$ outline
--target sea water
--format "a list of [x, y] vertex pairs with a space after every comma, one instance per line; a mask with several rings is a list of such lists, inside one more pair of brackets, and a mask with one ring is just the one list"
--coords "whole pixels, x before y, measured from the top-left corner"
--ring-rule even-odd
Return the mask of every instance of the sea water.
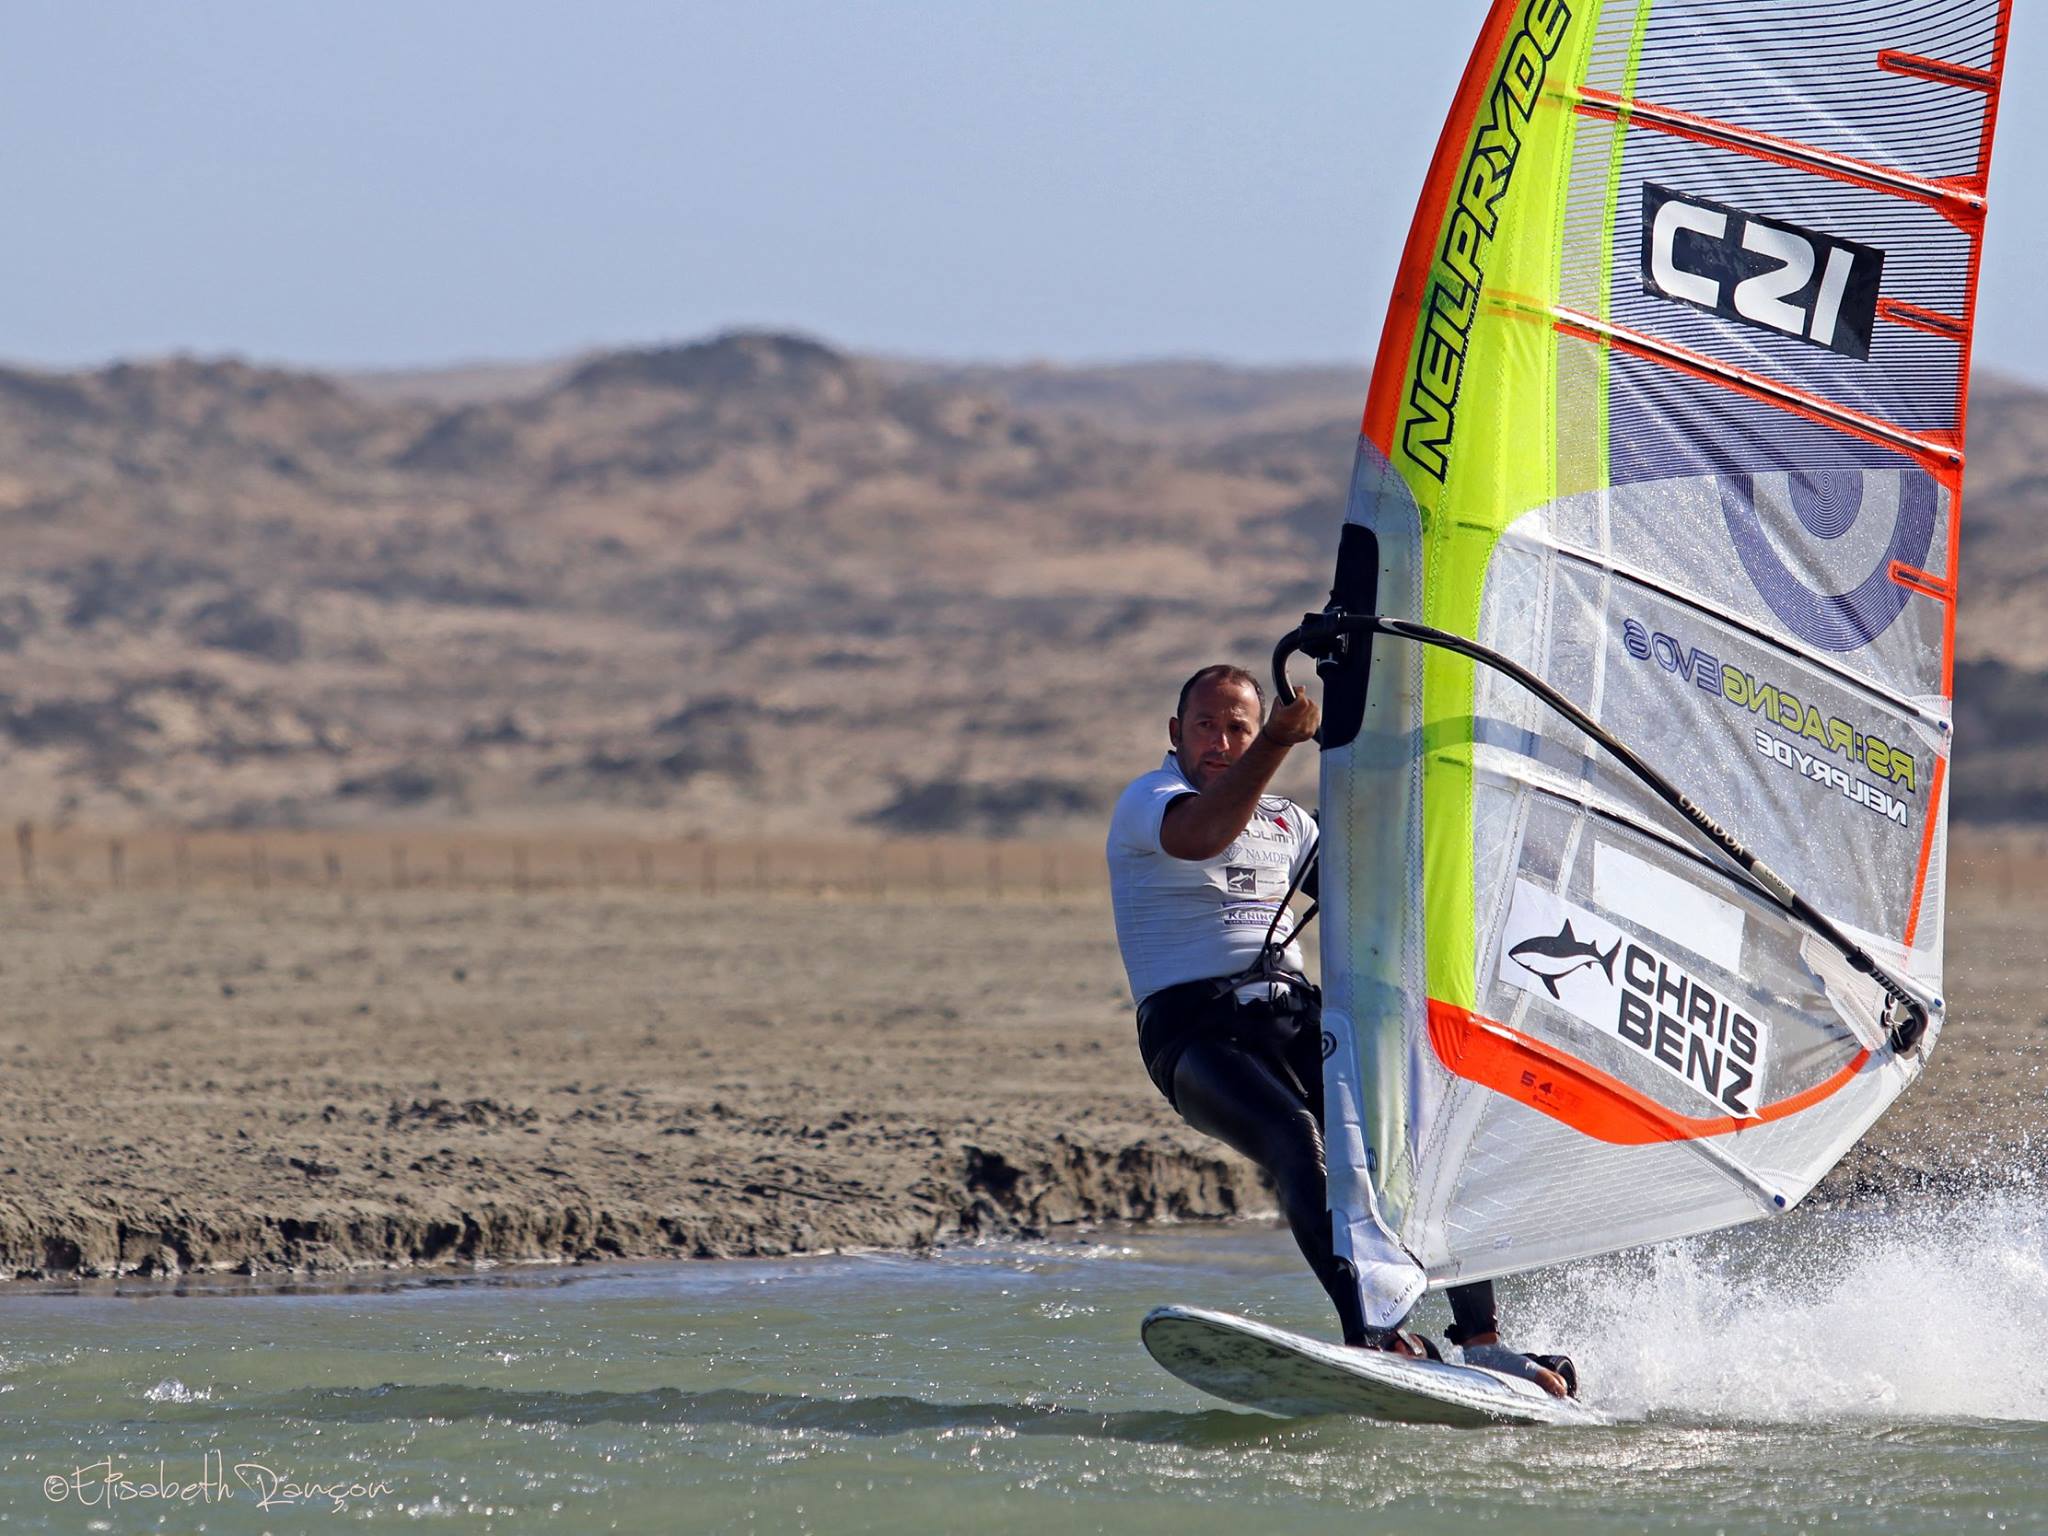
[[1229, 1309], [1324, 1334], [1332, 1321], [1284, 1231], [1268, 1224], [1095, 1231], [1028, 1245], [786, 1261], [598, 1266], [251, 1294], [216, 1284], [53, 1295], [0, 1287], [0, 1527], [52, 1531], [296, 1532], [353, 1528], [671, 1532], [1249, 1532], [2048, 1531], [2048, 1228], [2027, 1189], [1952, 1205], [1926, 1199], [1883, 1213], [1811, 1215], [1563, 1269], [1502, 1286], [1511, 1339], [1576, 1356], [1588, 1396], [1622, 1420], [1612, 1429], [1416, 1429], [1335, 1418], [1281, 1421], [1206, 1398], [1153, 1366], [1136, 1337], [1145, 1309], [1166, 1300]]

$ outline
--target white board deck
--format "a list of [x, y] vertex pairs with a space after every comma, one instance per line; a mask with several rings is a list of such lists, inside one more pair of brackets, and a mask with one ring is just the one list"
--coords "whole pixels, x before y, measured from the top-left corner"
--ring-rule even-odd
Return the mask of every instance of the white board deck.
[[1602, 1425], [1613, 1421], [1573, 1399], [1553, 1399], [1534, 1384], [1482, 1368], [1407, 1358], [1383, 1352], [1348, 1348], [1225, 1313], [1190, 1307], [1162, 1306], [1149, 1313], [1140, 1329], [1146, 1349], [1160, 1365], [1188, 1384], [1229, 1401], [1282, 1416], [1348, 1413], [1386, 1421], [1472, 1427], [1500, 1424]]

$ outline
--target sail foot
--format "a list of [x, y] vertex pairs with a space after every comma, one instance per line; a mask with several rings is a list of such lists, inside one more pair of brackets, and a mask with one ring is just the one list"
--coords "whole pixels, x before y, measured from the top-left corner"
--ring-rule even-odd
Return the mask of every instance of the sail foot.
[[1357, 1281], [1364, 1319], [1373, 1328], [1393, 1328], [1402, 1325], [1427, 1288], [1427, 1276], [1419, 1264], [1382, 1226], [1376, 1214], [1336, 1208], [1331, 1211], [1335, 1255]]

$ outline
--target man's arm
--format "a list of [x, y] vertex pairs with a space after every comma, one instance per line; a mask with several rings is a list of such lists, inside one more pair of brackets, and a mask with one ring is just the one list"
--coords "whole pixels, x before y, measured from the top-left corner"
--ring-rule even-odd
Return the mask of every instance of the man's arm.
[[1312, 739], [1320, 720], [1318, 705], [1304, 692], [1297, 691], [1292, 702], [1275, 706], [1267, 722], [1244, 753], [1211, 784], [1196, 794], [1179, 796], [1166, 807], [1160, 827], [1160, 848], [1171, 857], [1191, 861], [1211, 859], [1225, 851], [1247, 826], [1264, 791], [1293, 745]]

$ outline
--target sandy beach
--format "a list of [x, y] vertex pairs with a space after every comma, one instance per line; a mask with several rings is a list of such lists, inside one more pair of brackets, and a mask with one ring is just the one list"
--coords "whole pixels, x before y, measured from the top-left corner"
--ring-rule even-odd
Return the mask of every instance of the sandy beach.
[[[651, 888], [140, 890], [0, 892], [8, 1016], [0, 1041], [0, 1265], [21, 1280], [213, 1272], [270, 1275], [398, 1266], [773, 1254], [1022, 1234], [1100, 1218], [1221, 1218], [1270, 1208], [1271, 1197], [1249, 1165], [1180, 1124], [1143, 1076], [1103, 893], [931, 899], [702, 892]], [[2039, 959], [2048, 899], [2010, 895], [1963, 868], [1950, 928], [1951, 1022], [1929, 1072], [1820, 1191], [1832, 1200], [1929, 1196], [2031, 1165], [2030, 1139], [2044, 1123], [2038, 1044], [2048, 1012]]]

